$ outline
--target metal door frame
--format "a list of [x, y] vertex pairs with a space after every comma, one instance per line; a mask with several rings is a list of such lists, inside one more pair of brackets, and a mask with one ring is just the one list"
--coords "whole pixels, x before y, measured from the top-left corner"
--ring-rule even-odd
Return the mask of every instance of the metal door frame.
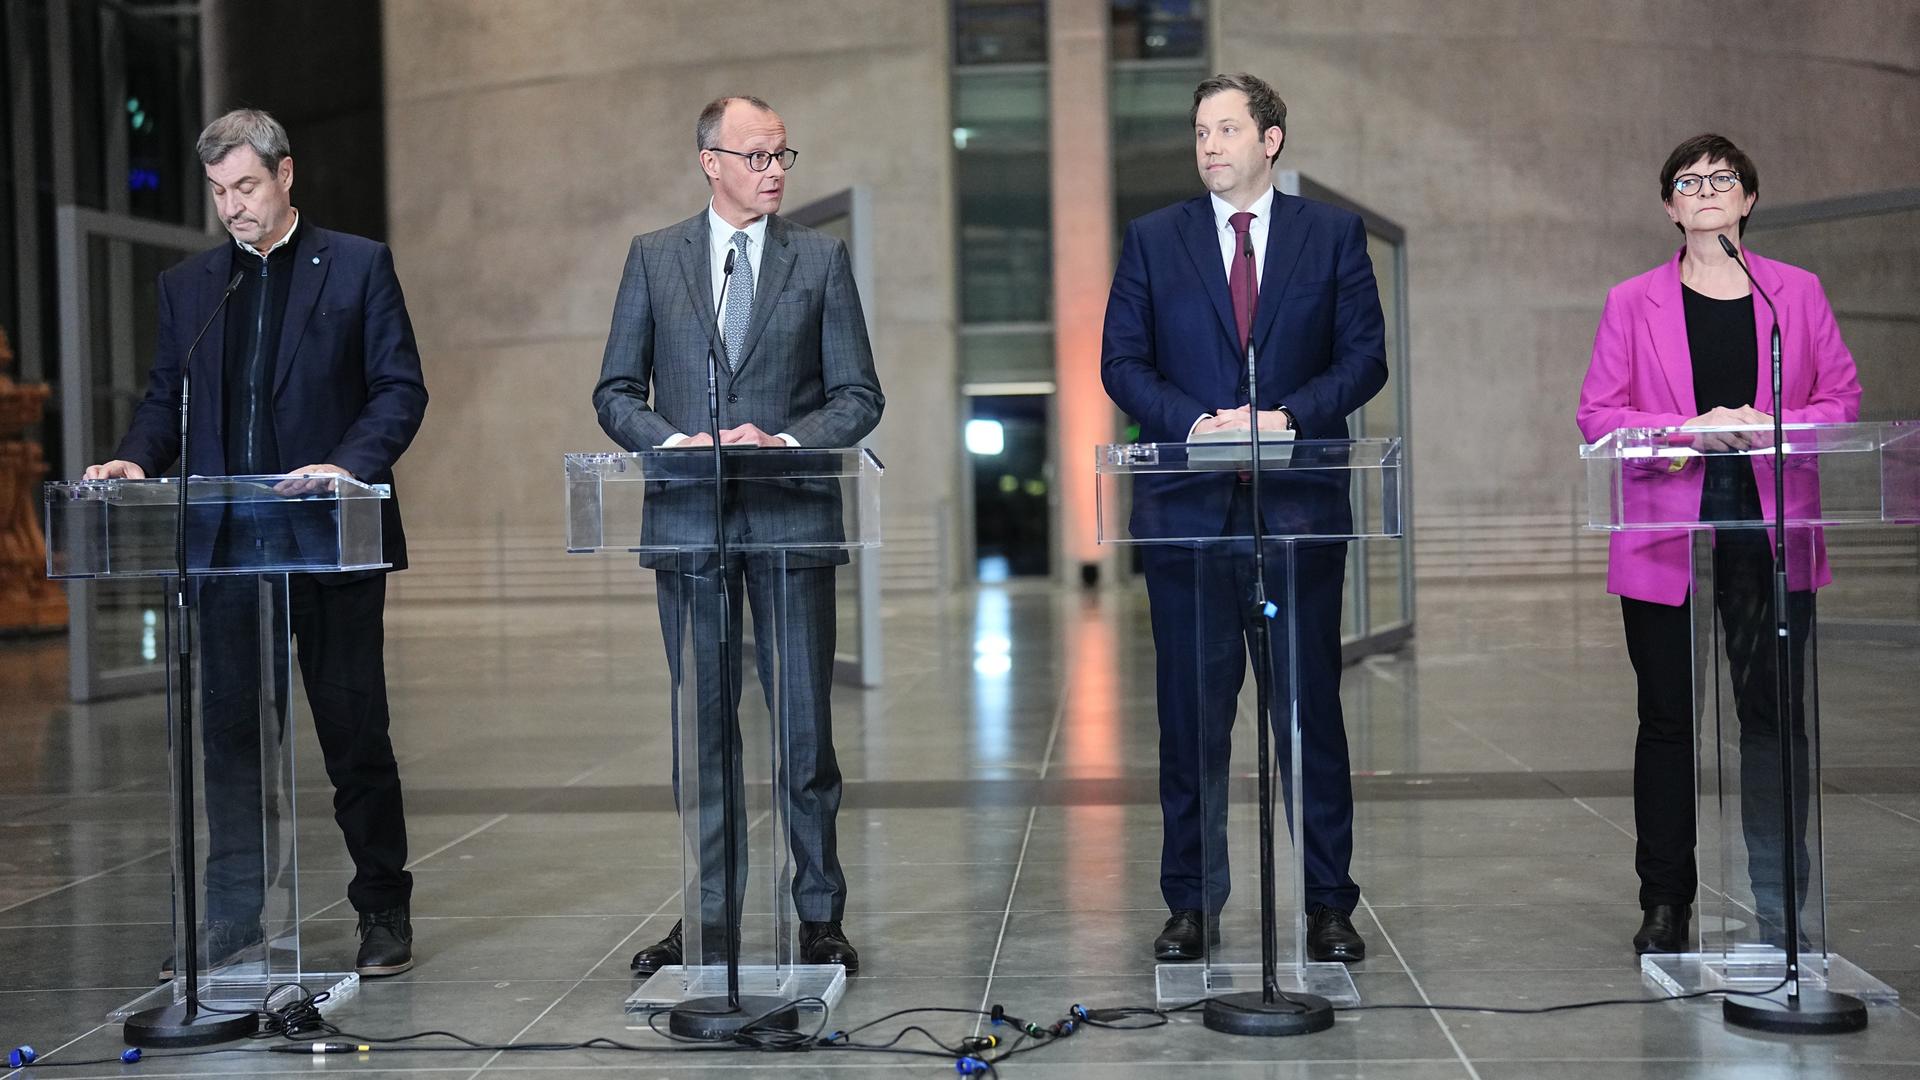
[[[67, 470], [77, 470], [89, 456], [95, 440], [92, 366], [95, 332], [103, 313], [91, 310], [92, 240], [105, 239], [180, 250], [183, 256], [206, 250], [215, 239], [204, 231], [71, 205], [56, 208], [56, 244], [60, 350], [58, 390], [63, 458]], [[166, 679], [165, 663], [145, 665], [135, 669], [104, 669], [94, 661], [94, 639], [99, 631], [92, 608], [92, 582], [69, 581], [69, 697], [76, 702], [164, 690]], [[113, 274], [112, 309], [103, 315], [117, 363], [133, 364], [139, 350], [152, 344], [135, 342], [130, 303], [130, 268], [122, 264]]]
[[[834, 661], [834, 680], [867, 689], [881, 686], [884, 670], [881, 620], [883, 547], [860, 549], [854, 561], [857, 576], [856, 607], [856, 648], [852, 654], [837, 650]], [[869, 340], [873, 337], [872, 315], [873, 277], [873, 230], [870, 191], [854, 185], [808, 203], [783, 216], [797, 224], [812, 228], [843, 217], [849, 222], [849, 254], [855, 286], [861, 299]], [[871, 449], [868, 439], [861, 440], [860, 447]]]

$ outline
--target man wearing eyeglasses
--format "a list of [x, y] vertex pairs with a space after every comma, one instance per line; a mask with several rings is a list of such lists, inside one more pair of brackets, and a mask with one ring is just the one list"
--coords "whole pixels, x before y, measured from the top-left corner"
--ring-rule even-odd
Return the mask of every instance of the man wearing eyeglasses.
[[[695, 124], [698, 161], [711, 191], [710, 205], [683, 222], [633, 239], [621, 282], [594, 402], [602, 428], [624, 449], [701, 446], [851, 448], [877, 425], [884, 403], [844, 243], [777, 216], [795, 159], [782, 119], [758, 97], [734, 96], [708, 103]], [[784, 778], [789, 796], [788, 829], [794, 868], [792, 894], [799, 921], [800, 962], [859, 968], [859, 956], [840, 927], [848, 888], [836, 854], [835, 820], [843, 786], [832, 744], [829, 699], [835, 640], [834, 565], [847, 557], [836, 552], [775, 565], [763, 556], [730, 554], [726, 568], [728, 639], [737, 642], [743, 590], [754, 615], [757, 669], [784, 726]], [[724, 731], [722, 703], [702, 693], [697, 777], [700, 827], [702, 963], [724, 955], [719, 849], [724, 847], [716, 804], [723, 782], [717, 747], [722, 736], [734, 740], [735, 782], [740, 781], [739, 731]], [[805, 538], [839, 526], [837, 490], [820, 499], [782, 490], [753, 492], [750, 508], [730, 489], [725, 516], [730, 544], [769, 534]], [[685, 555], [642, 559], [655, 570], [669, 665], [680, 683], [682, 610], [717, 613], [721, 582], [715, 560]], [[646, 527], [695, 549], [712, 533], [711, 504], [650, 494]], [[636, 953], [631, 968], [641, 976], [683, 962], [683, 926], [677, 922], [665, 939]], [[742, 675], [723, 681], [704, 629], [694, 628], [698, 686], [726, 686], [738, 702]], [[708, 399], [708, 355], [714, 350], [719, 430], [713, 430]], [[680, 792], [680, 716], [675, 711], [674, 781]], [[733, 844], [742, 849], [747, 815], [736, 812]], [[778, 657], [773, 656], [774, 618], [784, 620]], [[735, 912], [743, 894], [744, 873], [734, 887]]]

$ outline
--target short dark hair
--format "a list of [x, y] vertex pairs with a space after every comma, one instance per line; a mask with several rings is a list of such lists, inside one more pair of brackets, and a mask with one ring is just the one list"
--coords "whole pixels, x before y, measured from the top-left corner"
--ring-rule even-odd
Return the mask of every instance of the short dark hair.
[[[1282, 150], [1286, 130], [1287, 108], [1285, 102], [1268, 83], [1254, 75], [1244, 73], [1216, 74], [1204, 80], [1196, 87], [1189, 117], [1190, 127], [1197, 119], [1197, 111], [1203, 101], [1222, 92], [1237, 90], [1246, 95], [1251, 115], [1258, 126], [1258, 136], [1263, 139], [1265, 131], [1270, 128], [1279, 128], [1283, 137]], [[1277, 152], [1268, 158], [1270, 162], [1278, 156]]]
[[714, 99], [703, 108], [696, 122], [696, 150], [712, 149], [728, 106], [735, 101], [743, 101], [765, 112], [773, 112], [772, 108], [762, 99], [749, 95], [729, 95]]
[[[1737, 174], [1746, 193], [1757, 197], [1760, 189], [1760, 179], [1754, 162], [1730, 140], [1718, 134], [1706, 133], [1685, 140], [1670, 153], [1660, 173], [1660, 194], [1663, 202], [1670, 203], [1675, 193], [1673, 183], [1680, 171], [1704, 157], [1710, 162], [1723, 161]], [[1744, 234], [1750, 212], [1739, 223], [1740, 234]], [[1684, 232], [1684, 227], [1676, 222], [1675, 226]]]

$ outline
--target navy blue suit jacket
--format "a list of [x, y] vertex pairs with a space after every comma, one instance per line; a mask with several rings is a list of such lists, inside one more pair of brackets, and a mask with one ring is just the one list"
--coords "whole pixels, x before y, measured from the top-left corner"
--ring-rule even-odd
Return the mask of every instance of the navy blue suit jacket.
[[[368, 484], [391, 484], [393, 465], [412, 440], [423, 419], [427, 396], [414, 335], [388, 246], [369, 239], [318, 228], [303, 218], [294, 235], [293, 277], [276, 356], [273, 415], [280, 456], [278, 472], [323, 462], [338, 465]], [[140, 465], [152, 477], [174, 465], [179, 455], [178, 423], [182, 360], [195, 335], [215, 309], [232, 274], [233, 243], [229, 241], [163, 271], [158, 280], [158, 341], [147, 392], [114, 456]], [[197, 475], [226, 475], [224, 429], [225, 320], [232, 316], [230, 307], [214, 320], [193, 355], [188, 472]], [[385, 559], [396, 570], [406, 567], [406, 551], [396, 494], [381, 506]]]
[[[1117, 405], [1140, 424], [1142, 442], [1183, 442], [1201, 415], [1247, 404], [1244, 354], [1239, 350], [1227, 278], [1207, 194], [1135, 219], [1125, 234], [1105, 317], [1101, 367], [1104, 386]], [[1260, 410], [1286, 406], [1297, 422], [1300, 439], [1349, 438], [1346, 418], [1385, 386], [1384, 322], [1362, 220], [1350, 211], [1275, 192], [1253, 329]], [[1146, 539], [1163, 528], [1191, 529], [1196, 520], [1208, 527], [1224, 524], [1235, 477], [1226, 472], [1220, 476], [1142, 477], [1135, 489], [1135, 535]], [[1348, 520], [1345, 484], [1316, 494], [1284, 479], [1262, 485], [1268, 530], [1296, 532], [1305, 509], [1331, 527]]]

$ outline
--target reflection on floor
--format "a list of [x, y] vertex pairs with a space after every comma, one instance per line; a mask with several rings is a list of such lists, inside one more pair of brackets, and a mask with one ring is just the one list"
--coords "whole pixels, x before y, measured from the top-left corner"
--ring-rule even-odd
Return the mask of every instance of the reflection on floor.
[[[1151, 1003], [1150, 942], [1160, 923], [1151, 645], [1141, 596], [1013, 586], [932, 599], [897, 597], [886, 615], [887, 685], [835, 694], [837, 742], [848, 782], [839, 839], [852, 890], [846, 925], [865, 960], [832, 1024], [845, 1029], [908, 1005], [1005, 1006], [1018, 1016], [1056, 1018], [1068, 1007]], [[657, 622], [650, 604], [415, 605], [390, 612], [390, 666], [412, 832], [420, 963], [411, 974], [367, 985], [341, 1021], [370, 1034], [446, 1026], [502, 1043], [641, 1037], [623, 1026], [628, 957], [673, 922], [679, 882]], [[1615, 602], [1583, 580], [1559, 585], [1425, 587], [1414, 645], [1349, 669], [1345, 690], [1358, 793], [1359, 926], [1373, 949], [1354, 979], [1367, 1003], [1521, 1005], [1649, 994], [1626, 944], [1636, 922], [1629, 789], [1633, 701]], [[53, 1061], [117, 1054], [119, 1030], [100, 1019], [143, 987], [168, 946], [165, 785], [157, 702], [65, 705], [65, 649], [56, 643], [0, 643], [0, 762], [0, 1042], [31, 1043]], [[1905, 1008], [1877, 1009], [1866, 1034], [1795, 1042], [1728, 1029], [1711, 1001], [1524, 1017], [1417, 1009], [1345, 1014], [1332, 1032], [1285, 1042], [1237, 1042], [1183, 1016], [1155, 1032], [1089, 1032], [1004, 1066], [1005, 1076], [1160, 1076], [1189, 1060], [1218, 1075], [1519, 1078], [1920, 1076], [1920, 1019]], [[1910, 705], [1911, 645], [1866, 634], [1825, 643], [1825, 836], [1831, 864], [1830, 937], [1844, 953], [1920, 1003], [1920, 719]], [[494, 1055], [396, 1051], [311, 1063], [333, 1074], [685, 1075], [677, 1064], [607, 1051]], [[300, 802], [308, 947], [334, 967], [351, 962], [354, 921], [341, 898], [346, 862], [309, 767]], [[952, 1063], [810, 1054], [806, 1058], [705, 1055], [701, 1075], [952, 1075]], [[298, 1062], [232, 1054], [139, 1066], [143, 1073], [262, 1074]], [[1228, 948], [1247, 946], [1249, 888], [1229, 907]], [[973, 1029], [959, 1017], [933, 1017], [928, 1026], [953, 1040]], [[59, 1075], [122, 1075], [118, 1065]]]

